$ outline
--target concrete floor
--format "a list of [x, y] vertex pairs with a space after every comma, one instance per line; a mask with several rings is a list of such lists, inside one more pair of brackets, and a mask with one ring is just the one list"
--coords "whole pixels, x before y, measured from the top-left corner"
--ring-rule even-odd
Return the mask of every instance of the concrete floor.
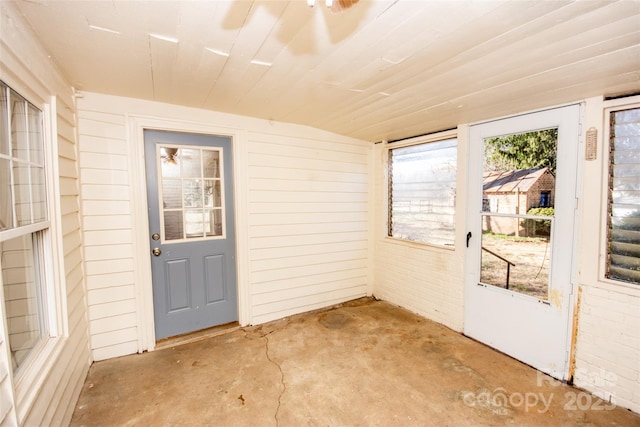
[[444, 327], [387, 303], [362, 299], [328, 310], [300, 315], [256, 327], [236, 328], [224, 334], [147, 353], [99, 362], [92, 366], [73, 415], [71, 426], [161, 426], [176, 425], [199, 426], [437, 426], [489, 425], [548, 426], [640, 426], [640, 416], [624, 409], [614, 408], [584, 392], [556, 382], [521, 363]]

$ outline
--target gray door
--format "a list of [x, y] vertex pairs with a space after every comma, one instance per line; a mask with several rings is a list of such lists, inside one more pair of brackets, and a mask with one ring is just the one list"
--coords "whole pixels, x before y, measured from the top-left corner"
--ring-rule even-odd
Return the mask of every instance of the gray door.
[[148, 130], [144, 131], [147, 188], [149, 215], [149, 246], [152, 270], [154, 313], [156, 339], [187, 333], [237, 320], [237, 302], [233, 192], [232, 182], [231, 137]]

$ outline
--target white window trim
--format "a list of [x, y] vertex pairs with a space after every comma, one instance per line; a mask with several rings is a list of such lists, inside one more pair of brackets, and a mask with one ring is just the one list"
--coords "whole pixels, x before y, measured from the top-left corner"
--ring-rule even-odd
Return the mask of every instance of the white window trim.
[[[460, 154], [458, 128], [425, 135], [419, 136], [395, 142], [383, 141], [383, 154], [384, 188], [385, 228], [384, 237], [387, 242], [404, 246], [422, 249], [430, 248], [454, 252], [458, 244], [457, 237], [454, 240], [454, 244], [450, 246], [442, 245], [426, 242], [418, 242], [399, 238], [388, 235], [389, 223], [389, 192], [389, 151], [393, 149], [401, 148], [452, 139], [457, 139], [457, 155], [456, 168], [460, 165], [459, 160]], [[457, 234], [459, 224], [458, 219], [459, 214], [456, 207], [454, 223]], [[456, 171], [456, 193], [458, 193], [459, 177], [459, 168]], [[458, 196], [455, 197], [459, 200]]]
[[619, 287], [618, 289], [628, 289], [633, 291], [634, 293], [640, 291], [640, 285], [612, 279], [606, 277], [608, 252], [608, 215], [609, 195], [608, 197], [610, 158], [610, 138], [611, 134], [610, 123], [610, 112], [635, 108], [640, 108], [640, 96], [628, 97], [604, 101], [602, 111], [603, 128], [602, 146], [601, 181], [600, 226], [600, 246], [598, 280], [603, 286], [598, 286], [604, 289], [611, 289], [611, 285]]
[[[21, 227], [19, 233], [12, 230], [3, 231], [3, 237], [23, 235], [27, 231], [31, 233], [48, 228], [43, 234], [44, 257], [43, 279], [47, 285], [45, 289], [45, 314], [48, 318], [49, 337], [42, 340], [33, 350], [19, 378], [15, 378], [12, 369], [9, 373], [14, 389], [14, 402], [18, 423], [22, 424], [33, 406], [45, 381], [56, 364], [63, 348], [64, 339], [68, 334], [68, 326], [65, 283], [61, 263], [63, 253], [60, 203], [57, 133], [57, 124], [56, 97], [52, 96], [48, 104], [41, 105], [33, 104], [43, 112], [43, 137], [45, 164], [48, 221]], [[1, 300], [4, 307], [4, 296], [0, 295]], [[2, 323], [7, 322], [3, 315]], [[9, 347], [7, 342], [7, 352]]]

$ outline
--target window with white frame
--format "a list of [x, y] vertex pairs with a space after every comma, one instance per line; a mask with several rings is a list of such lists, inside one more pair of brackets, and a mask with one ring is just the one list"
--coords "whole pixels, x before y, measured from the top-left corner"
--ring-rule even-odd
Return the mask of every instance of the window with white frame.
[[45, 237], [50, 225], [47, 215], [43, 121], [43, 113], [0, 80], [0, 268], [10, 355], [14, 374], [19, 376], [22, 368], [26, 365], [34, 351], [49, 333], [45, 301], [44, 248]]
[[421, 243], [449, 246], [453, 246], [455, 239], [455, 224], [457, 139], [447, 139], [436, 141], [389, 149], [389, 203], [388, 236]]
[[610, 138], [609, 151], [608, 225], [606, 278], [640, 285], [640, 107], [627, 109], [622, 109], [610, 112], [609, 123], [609, 134]]

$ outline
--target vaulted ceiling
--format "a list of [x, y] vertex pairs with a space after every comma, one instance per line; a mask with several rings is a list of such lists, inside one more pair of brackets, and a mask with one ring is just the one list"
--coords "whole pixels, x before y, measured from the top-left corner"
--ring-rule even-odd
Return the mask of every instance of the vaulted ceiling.
[[101, 1], [22, 0], [14, 2], [70, 83], [78, 90], [146, 99], [306, 125], [370, 141], [391, 140], [453, 127], [457, 125], [565, 103], [599, 95], [614, 96], [640, 92], [640, 2], [632, 0], [612, 1], [480, 1], [362, 0], [341, 13], [332, 13], [321, 0], [309, 8], [305, 0]]

